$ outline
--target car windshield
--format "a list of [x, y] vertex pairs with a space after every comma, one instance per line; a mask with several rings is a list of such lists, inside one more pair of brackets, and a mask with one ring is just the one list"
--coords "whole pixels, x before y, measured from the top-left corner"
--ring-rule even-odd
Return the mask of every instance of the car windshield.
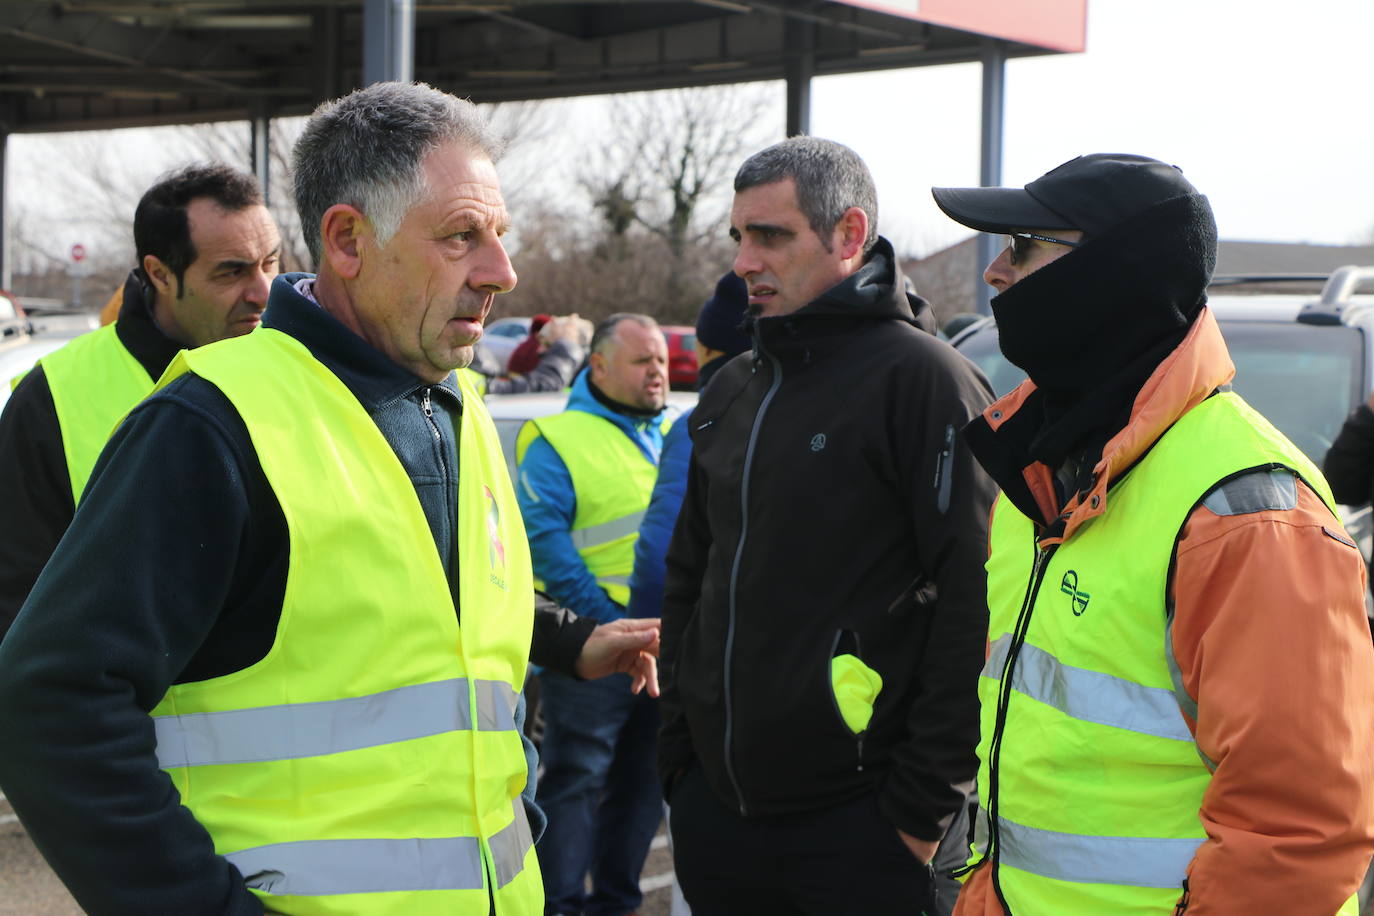
[[[1220, 325], [1237, 370], [1233, 384], [1236, 391], [1286, 435], [1319, 465], [1347, 415], [1361, 401], [1362, 332], [1346, 326], [1320, 326], [1283, 322], [1219, 321]], [[959, 349], [985, 372], [999, 397], [1024, 380], [1024, 373], [1006, 361], [999, 350], [995, 330], [989, 326], [960, 342]]]

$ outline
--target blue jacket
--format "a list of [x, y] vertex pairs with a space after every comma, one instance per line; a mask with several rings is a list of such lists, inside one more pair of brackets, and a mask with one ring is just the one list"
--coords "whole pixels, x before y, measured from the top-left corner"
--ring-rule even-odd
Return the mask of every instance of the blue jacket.
[[656, 481], [649, 506], [639, 529], [639, 537], [635, 545], [634, 569], [630, 581], [631, 594], [628, 617], [656, 617], [660, 615], [664, 586], [666, 554], [686, 490], [691, 453], [690, 424], [692, 413], [690, 409], [675, 422], [665, 438]]
[[[626, 616], [626, 610], [611, 600], [598, 585], [573, 544], [571, 530], [576, 512], [576, 499], [571, 477], [563, 460], [546, 440], [539, 436], [529, 445], [519, 466], [517, 496], [530, 543], [534, 572], [544, 583], [543, 589], [561, 605], [582, 616], [606, 622]], [[607, 419], [624, 432], [656, 466], [663, 445], [662, 414], [649, 418], [631, 416], [614, 411], [599, 400], [590, 390], [588, 374], [584, 369], [575, 380], [565, 410], [581, 410]]]

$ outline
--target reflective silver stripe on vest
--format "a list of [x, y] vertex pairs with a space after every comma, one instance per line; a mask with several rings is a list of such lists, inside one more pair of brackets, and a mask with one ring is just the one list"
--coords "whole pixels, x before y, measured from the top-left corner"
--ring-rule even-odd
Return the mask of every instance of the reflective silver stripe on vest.
[[1081, 883], [1111, 884], [1155, 888], [1181, 888], [1190, 862], [1204, 838], [1150, 838], [1077, 835], [1036, 829], [998, 818], [999, 863], [1052, 879]]
[[[319, 896], [326, 895], [438, 890], [474, 890], [484, 888], [484, 871], [479, 840], [473, 837], [444, 838], [319, 840], [267, 845], [225, 855], [241, 871], [248, 887], [277, 895]], [[533, 841], [523, 805], [518, 798], [514, 803], [514, 821], [489, 839], [498, 886], [503, 887], [519, 876]]]
[[637, 534], [645, 514], [644, 510], [594, 526], [572, 530], [571, 537], [576, 550], [584, 550], [612, 542], [627, 536]]
[[483, 731], [510, 731], [515, 729], [514, 715], [518, 700], [518, 696], [512, 687], [506, 682], [478, 680], [477, 700], [478, 730]]
[[[1171, 689], [1149, 687], [1103, 673], [1064, 664], [1047, 651], [1025, 643], [1021, 648], [1013, 677], [1013, 688], [1076, 719], [1116, 727], [1137, 733], [1190, 742], [1194, 742]], [[983, 673], [985, 677], [1000, 678], [1005, 668], [1011, 637], [1006, 633], [994, 643]]]
[[[165, 768], [213, 765], [306, 758], [411, 740], [448, 732], [471, 730], [467, 679], [460, 678], [404, 687], [356, 698], [154, 718], [159, 766]], [[513, 730], [514, 691], [502, 681], [478, 681], [479, 727], [484, 730]], [[483, 709], [492, 717], [485, 720]]]
[[512, 823], [492, 836], [489, 841], [492, 853], [498, 888], [504, 887], [517, 877], [522, 870], [527, 853], [534, 844], [531, 830], [522, 801], [518, 798], [513, 802], [514, 816]]
[[310, 841], [267, 845], [225, 855], [241, 871], [248, 887], [277, 895], [311, 896], [404, 891], [481, 889], [484, 885], [480, 844], [475, 837], [432, 839], [363, 839]]
[[623, 575], [600, 575], [596, 577], [597, 583], [601, 585], [611, 584], [614, 585], [623, 585], [628, 587], [629, 581], [629, 576]]

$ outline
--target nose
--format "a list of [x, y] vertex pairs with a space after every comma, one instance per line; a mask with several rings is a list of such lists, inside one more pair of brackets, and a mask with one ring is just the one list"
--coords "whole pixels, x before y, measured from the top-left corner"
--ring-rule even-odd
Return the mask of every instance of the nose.
[[260, 308], [265, 308], [270, 294], [270, 287], [277, 273], [274, 267], [255, 269], [243, 298], [248, 302]]
[[985, 269], [983, 276], [984, 282], [1001, 292], [1008, 288], [1016, 281], [1010, 262], [1009, 246], [1001, 252]]
[[500, 294], [509, 292], [516, 286], [517, 276], [504, 246], [499, 237], [493, 237], [489, 244], [485, 245], [482, 259], [475, 265], [469, 279], [470, 286], [481, 291]]
[[732, 268], [734, 273], [741, 278], [747, 280], [750, 276], [761, 272], [762, 267], [754, 253], [752, 246], [746, 242], [742, 242], [739, 247]]

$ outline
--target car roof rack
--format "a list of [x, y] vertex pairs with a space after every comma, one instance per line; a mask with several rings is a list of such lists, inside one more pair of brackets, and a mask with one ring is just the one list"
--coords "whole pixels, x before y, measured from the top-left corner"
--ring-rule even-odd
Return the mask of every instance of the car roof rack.
[[1325, 281], [1319, 300], [1304, 304], [1296, 319], [1300, 323], [1319, 325], [1342, 324], [1341, 315], [1364, 283], [1374, 280], [1374, 266], [1347, 265], [1335, 269]]
[[1208, 285], [1212, 287], [1220, 287], [1272, 283], [1304, 283], [1321, 284], [1326, 282], [1329, 274], [1321, 273], [1292, 274], [1258, 274], [1214, 276]]

